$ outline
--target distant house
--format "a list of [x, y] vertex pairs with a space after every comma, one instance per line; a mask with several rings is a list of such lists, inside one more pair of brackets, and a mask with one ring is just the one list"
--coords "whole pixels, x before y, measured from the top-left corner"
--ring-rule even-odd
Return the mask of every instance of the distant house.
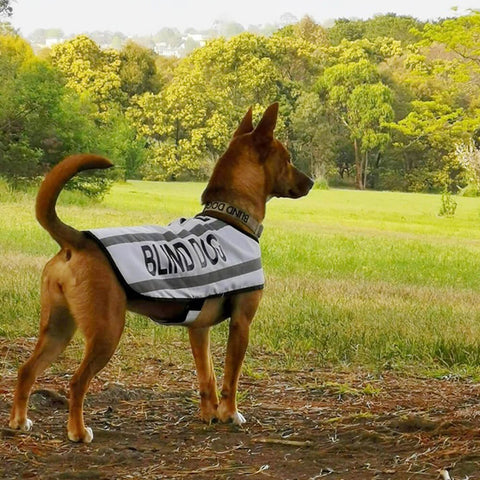
[[207, 38], [204, 34], [198, 33], [187, 33], [182, 36], [180, 44], [176, 46], [172, 46], [166, 42], [160, 42], [156, 43], [154, 47], [154, 51], [159, 55], [166, 56], [171, 56], [179, 58], [183, 56], [194, 48], [205, 46]]
[[47, 38], [35, 40], [30, 40], [30, 43], [33, 49], [36, 54], [43, 49], [52, 47], [55, 45], [64, 41], [64, 39], [55, 37], [47, 37]]
[[171, 57], [175, 57], [179, 58], [181, 55], [181, 48], [177, 47], [173, 47], [169, 45], [165, 42], [159, 42], [155, 44], [154, 49], [155, 53], [162, 56]]
[[188, 39], [192, 40], [196, 42], [201, 46], [204, 46], [206, 42], [206, 38], [205, 35], [198, 33], [188, 33], [184, 39], [184, 40]]

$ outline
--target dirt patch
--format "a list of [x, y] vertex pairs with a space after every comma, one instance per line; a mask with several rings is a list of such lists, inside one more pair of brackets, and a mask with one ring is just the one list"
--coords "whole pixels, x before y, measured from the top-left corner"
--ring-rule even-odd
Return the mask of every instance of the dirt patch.
[[86, 403], [86, 422], [93, 429], [95, 437], [91, 445], [72, 444], [66, 438], [66, 387], [68, 380], [64, 374], [50, 372], [36, 383], [38, 390], [32, 397], [30, 417], [34, 422], [33, 432], [21, 433], [6, 428], [15, 376], [12, 358], [23, 358], [30, 346], [14, 345], [0, 339], [0, 358], [5, 359], [0, 387], [0, 479], [34, 478], [39, 479], [239, 479], [243, 478], [304, 479], [440, 479], [438, 469], [450, 467], [454, 479], [480, 478], [480, 432], [477, 406], [480, 399], [480, 386], [453, 378], [436, 380], [388, 372], [374, 375], [361, 370], [339, 371], [316, 369], [297, 371], [259, 370], [253, 379], [245, 375], [241, 380], [240, 407], [248, 422], [244, 428], [221, 424], [205, 425], [199, 421], [195, 376], [191, 365], [164, 365], [154, 359], [146, 360], [141, 371], [123, 374], [119, 379], [109, 367], [93, 382]]

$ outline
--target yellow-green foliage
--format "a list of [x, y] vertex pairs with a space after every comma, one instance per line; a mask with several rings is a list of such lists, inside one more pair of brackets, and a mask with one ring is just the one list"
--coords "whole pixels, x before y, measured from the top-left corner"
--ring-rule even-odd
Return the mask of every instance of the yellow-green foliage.
[[80, 94], [90, 96], [99, 108], [100, 112], [106, 111], [114, 101], [118, 101], [121, 96], [120, 86], [121, 82], [119, 74], [121, 64], [118, 52], [114, 50], [103, 50], [93, 41], [85, 35], [80, 35], [68, 41], [54, 46], [51, 51], [52, 62], [66, 78], [68, 87]]

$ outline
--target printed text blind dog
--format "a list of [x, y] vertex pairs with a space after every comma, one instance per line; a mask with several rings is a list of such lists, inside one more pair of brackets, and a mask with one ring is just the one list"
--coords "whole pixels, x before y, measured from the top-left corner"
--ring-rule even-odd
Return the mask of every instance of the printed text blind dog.
[[171, 223], [167, 227], [153, 226], [106, 228], [88, 231], [89, 235], [99, 243], [120, 275], [120, 280], [124, 282], [136, 293], [144, 297], [174, 300], [201, 299], [236, 292], [263, 288], [264, 280], [258, 241], [224, 222], [210, 217], [200, 216], [190, 219], [179, 219]]

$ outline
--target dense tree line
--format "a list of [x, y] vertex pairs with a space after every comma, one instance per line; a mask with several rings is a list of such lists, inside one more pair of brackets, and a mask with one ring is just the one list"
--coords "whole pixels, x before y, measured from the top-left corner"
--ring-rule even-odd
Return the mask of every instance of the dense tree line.
[[[480, 12], [472, 11], [469, 15], [428, 23], [392, 14], [361, 20], [338, 19], [331, 28], [323, 28], [307, 17], [268, 36], [244, 32], [229, 39], [218, 37], [181, 59], [163, 57], [130, 41], [119, 50], [103, 50], [87, 36], [77, 36], [35, 56], [29, 44], [4, 23], [0, 28], [0, 175], [13, 183], [38, 176], [65, 155], [81, 151], [102, 153], [115, 161], [123, 178], [170, 179], [205, 179], [246, 109], [252, 105], [256, 116], [272, 101], [280, 101], [281, 111], [278, 135], [288, 144], [294, 162], [309, 173], [337, 184], [367, 188], [415, 191], [464, 190], [478, 195], [478, 152], [480, 138]], [[90, 185], [93, 195], [100, 189]]]

